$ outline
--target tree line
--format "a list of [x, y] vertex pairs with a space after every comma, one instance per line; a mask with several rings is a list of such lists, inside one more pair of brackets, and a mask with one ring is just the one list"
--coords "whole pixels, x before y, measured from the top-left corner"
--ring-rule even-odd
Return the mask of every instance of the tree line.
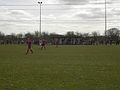
[[23, 34], [19, 33], [21, 34], [15, 34], [13, 33], [9, 35], [5, 35], [4, 33], [0, 32], [0, 44], [23, 44], [25, 43], [25, 39], [28, 37], [31, 37], [34, 41], [35, 44], [38, 44], [39, 42], [40, 37], [42, 38], [44, 38], [50, 43], [55, 44], [53, 43], [57, 40], [59, 43], [57, 44], [89, 44], [87, 45], [92, 44], [98, 44], [96, 43], [101, 44], [101, 43], [106, 44], [119, 44], [120, 42], [120, 30], [117, 28], [112, 28], [108, 30], [105, 33], [105, 35], [100, 35], [100, 33], [95, 31], [90, 34], [91, 33], [82, 33], [78, 32], [70, 31], [63, 35], [55, 34], [57, 33], [52, 33], [42, 32], [41, 35], [41, 37], [40, 34], [38, 31], [36, 31], [33, 33], [28, 32], [28, 33]]

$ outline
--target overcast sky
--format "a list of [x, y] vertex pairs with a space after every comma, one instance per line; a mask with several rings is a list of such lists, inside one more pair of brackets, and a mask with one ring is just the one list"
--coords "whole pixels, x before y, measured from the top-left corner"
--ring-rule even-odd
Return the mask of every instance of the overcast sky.
[[[96, 31], [103, 35], [104, 31], [104, 0], [40, 0], [43, 2], [42, 7], [42, 32], [56, 33], [63, 34], [67, 32], [68, 31], [72, 31], [86, 33], [90, 33], [94, 31]], [[38, 0], [0, 0], [0, 31], [6, 34], [17, 33], [22, 33], [38, 31], [39, 29], [39, 5], [37, 4]], [[107, 22], [108, 28], [107, 26], [108, 29], [114, 27], [116, 27], [120, 29], [120, 1], [118, 0], [107, 0], [107, 16], [108, 24]]]

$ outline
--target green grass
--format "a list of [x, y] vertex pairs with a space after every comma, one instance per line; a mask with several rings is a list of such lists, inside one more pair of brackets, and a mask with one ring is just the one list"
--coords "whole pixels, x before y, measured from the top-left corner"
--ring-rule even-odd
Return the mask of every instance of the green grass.
[[55, 46], [48, 46], [46, 50], [41, 51], [38, 46], [33, 46], [34, 54], [31, 54], [25, 55], [26, 46], [10, 45], [1, 45], [0, 48], [0, 90], [120, 90], [120, 46], [68, 46], [60, 46], [59, 48], [55, 48]]

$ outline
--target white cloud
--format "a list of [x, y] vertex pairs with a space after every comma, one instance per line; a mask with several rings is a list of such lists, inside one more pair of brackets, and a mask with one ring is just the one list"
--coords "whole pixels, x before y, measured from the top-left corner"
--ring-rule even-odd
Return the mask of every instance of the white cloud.
[[81, 5], [85, 4], [89, 2], [89, 0], [59, 0], [62, 2], [60, 3], [69, 4], [81, 4]]
[[[94, 31], [100, 31], [100, 33], [104, 32], [104, 0], [61, 0], [40, 0], [43, 2], [42, 9], [42, 31], [53, 32], [60, 33], [64, 33], [71, 30], [74, 31], [89, 32], [93, 30]], [[0, 31], [7, 33], [15, 32], [16, 33], [20, 32], [24, 32], [31, 31], [32, 32], [39, 29], [39, 6], [3, 6], [1, 7], [0, 5]], [[119, 3], [115, 3], [119, 1], [120, 0], [113, 0], [115, 1], [109, 0], [107, 0], [107, 9], [108, 21], [111, 19], [114, 21], [108, 22], [108, 28], [110, 28], [112, 24], [112, 26], [120, 25], [119, 23], [113, 23], [116, 19], [116, 22], [119, 22], [120, 16], [119, 15], [120, 10], [118, 9]], [[1, 4], [2, 5], [37, 5], [38, 0], [0, 0]], [[22, 10], [16, 10], [18, 9], [24, 9]]]

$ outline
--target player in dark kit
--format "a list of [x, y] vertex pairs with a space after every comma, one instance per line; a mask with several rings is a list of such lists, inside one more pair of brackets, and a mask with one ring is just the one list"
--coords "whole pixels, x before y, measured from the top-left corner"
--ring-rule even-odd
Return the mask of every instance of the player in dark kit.
[[26, 56], [30, 50], [32, 54], [33, 53], [32, 46], [32, 40], [29, 38], [28, 37], [26, 44], [27, 42], [27, 49]]
[[47, 43], [45, 39], [42, 39], [41, 46], [41, 50], [43, 50], [43, 48], [46, 49], [46, 45]]

